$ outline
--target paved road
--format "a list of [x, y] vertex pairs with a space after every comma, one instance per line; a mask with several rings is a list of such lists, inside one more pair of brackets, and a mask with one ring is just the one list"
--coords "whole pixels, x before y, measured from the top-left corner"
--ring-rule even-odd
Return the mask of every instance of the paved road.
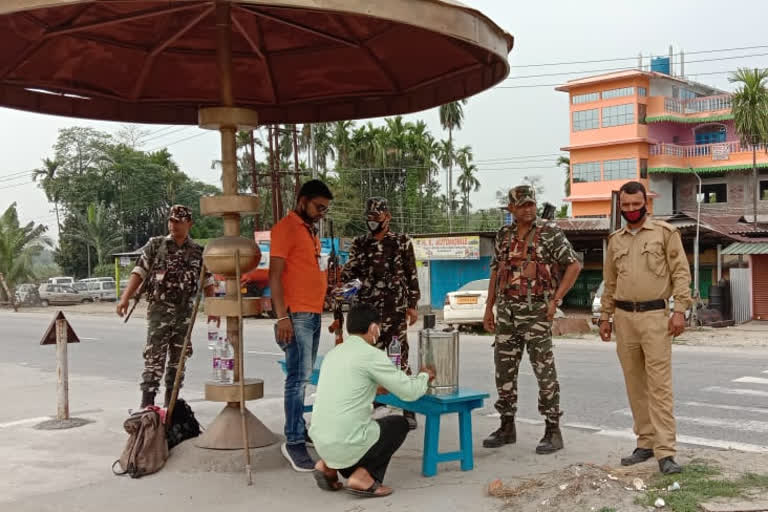
[[[762, 348], [728, 349], [674, 346], [674, 371], [679, 434], [683, 440], [716, 446], [747, 444], [750, 449], [768, 445], [768, 368]], [[625, 435], [631, 423], [622, 377], [612, 344], [567, 340], [556, 342], [556, 353], [566, 423], [604, 431], [608, 435]], [[70, 372], [136, 382], [142, 365], [140, 356], [146, 333], [144, 319], [134, 318], [126, 326], [120, 319], [91, 315], [73, 315], [69, 318], [82, 343], [70, 346]], [[51, 346], [40, 346], [39, 341], [53, 314], [49, 315], [0, 312], [0, 340], [4, 362], [30, 366], [50, 371], [55, 371], [55, 349]], [[271, 397], [282, 396], [283, 377], [277, 363], [281, 353], [273, 340], [271, 321], [249, 319], [246, 323], [246, 374], [265, 379], [265, 395]], [[461, 348], [461, 385], [494, 393], [491, 342], [491, 337], [462, 335]], [[195, 355], [188, 364], [187, 390], [199, 392], [209, 372], [210, 358], [206, 348], [204, 323], [195, 328], [193, 336]], [[519, 418], [523, 421], [540, 421], [536, 407], [536, 382], [526, 360], [521, 369]], [[324, 353], [332, 347], [332, 337], [324, 332], [320, 352]], [[0, 423], [20, 419], [0, 412]], [[483, 413], [493, 415], [492, 400]], [[414, 331], [409, 337], [416, 345], [417, 335]], [[416, 363], [414, 349], [412, 363]]]

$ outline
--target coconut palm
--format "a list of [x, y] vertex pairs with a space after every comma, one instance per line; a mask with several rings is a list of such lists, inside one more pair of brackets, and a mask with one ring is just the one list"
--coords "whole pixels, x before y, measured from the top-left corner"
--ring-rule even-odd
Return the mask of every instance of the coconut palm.
[[[467, 99], [448, 103], [440, 106], [439, 111], [440, 122], [441, 126], [449, 132], [449, 142], [452, 146], [452, 133], [454, 129], [460, 130], [464, 119], [463, 105], [467, 105]], [[448, 182], [447, 186], [448, 192], [447, 196], [452, 197], [452, 168], [453, 162], [451, 161], [448, 167]], [[449, 226], [450, 224], [450, 211], [449, 213]]]
[[732, 112], [734, 116], [735, 129], [739, 133], [742, 143], [751, 145], [753, 150], [753, 185], [752, 190], [753, 194], [754, 220], [755, 227], [757, 227], [758, 179], [756, 160], [757, 145], [768, 143], [768, 89], [765, 82], [768, 78], [768, 69], [738, 69], [738, 70], [728, 78], [730, 82], [740, 84], [736, 91], [732, 96]]
[[[16, 285], [34, 279], [32, 259], [40, 253], [44, 247], [52, 245], [50, 239], [43, 234], [47, 231], [47, 226], [37, 224], [30, 222], [22, 226], [19, 220], [15, 201], [6, 210], [0, 217], [0, 273], [2, 273], [12, 295]], [[4, 291], [0, 286], [0, 295], [9, 300]]]
[[570, 158], [563, 156], [559, 156], [556, 162], [557, 167], [562, 167], [565, 171], [565, 176], [564, 187], [565, 197], [570, 196], [570, 183], [571, 185], [570, 176], [571, 172], [570, 167]]
[[89, 278], [91, 273], [90, 260], [90, 249], [93, 248], [96, 254], [97, 266], [104, 265], [106, 255], [121, 247], [122, 239], [121, 234], [114, 229], [114, 219], [109, 209], [103, 203], [95, 204], [91, 203], [85, 213], [76, 213], [78, 227], [67, 234], [74, 240], [85, 244], [89, 253], [88, 264], [88, 272]]
[[471, 204], [469, 200], [469, 196], [472, 191], [477, 192], [480, 188], [480, 182], [475, 175], [477, 172], [477, 167], [470, 162], [463, 162], [461, 167], [462, 171], [458, 178], [457, 182], [462, 194], [462, 209], [464, 210], [465, 218], [465, 227], [468, 227], [469, 222], [470, 210]]
[[55, 181], [56, 173], [60, 165], [55, 159], [46, 158], [42, 159], [43, 166], [32, 171], [32, 180], [36, 182], [40, 179], [39, 185], [44, 191], [48, 200], [54, 203], [58, 231], [61, 232], [61, 227], [58, 204], [59, 194]]

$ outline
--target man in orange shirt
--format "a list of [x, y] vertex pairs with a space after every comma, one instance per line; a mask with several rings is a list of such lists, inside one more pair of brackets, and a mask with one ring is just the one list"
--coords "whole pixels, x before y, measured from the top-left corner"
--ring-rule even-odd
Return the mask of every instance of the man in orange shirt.
[[275, 327], [277, 343], [285, 353], [287, 371], [284, 391], [285, 429], [286, 442], [280, 449], [295, 471], [312, 472], [315, 464], [306, 449], [306, 426], [303, 416], [305, 389], [313, 370], [319, 344], [322, 311], [327, 288], [328, 255], [321, 255], [321, 246], [315, 226], [327, 212], [333, 196], [327, 185], [318, 180], [311, 180], [301, 187], [295, 209], [274, 226], [271, 233], [270, 262], [269, 275], [272, 299], [277, 318]]

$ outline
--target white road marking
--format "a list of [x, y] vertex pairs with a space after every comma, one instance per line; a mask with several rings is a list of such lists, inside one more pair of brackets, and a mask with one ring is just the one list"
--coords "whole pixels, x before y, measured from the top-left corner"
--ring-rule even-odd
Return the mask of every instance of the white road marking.
[[[768, 453], [768, 446], [714, 439], [683, 435], [678, 434], [677, 439], [678, 443], [690, 445], [755, 453]], [[572, 424], [564, 424], [565, 427], [575, 428], [585, 430], [593, 430], [595, 435], [600, 435], [617, 438], [634, 440], [637, 437], [631, 429], [612, 429], [594, 425], [576, 423]], [[535, 425], [539, 425], [544, 422], [540, 420], [521, 418], [516, 418], [517, 422]], [[488, 417], [499, 417], [498, 412], [485, 415]]]
[[88, 338], [80, 337], [79, 339], [82, 341], [97, 341], [100, 339], [96, 338]]
[[[689, 416], [675, 415], [675, 419], [679, 422], [686, 422], [704, 426], [734, 430], [753, 432], [768, 433], [768, 422], [752, 420], [733, 420], [705, 417], [693, 417]], [[631, 412], [621, 413], [631, 417]]]
[[762, 397], [768, 397], [768, 391], [749, 389], [727, 388], [716, 386], [712, 386], [703, 389], [703, 391], [710, 392], [714, 392], [726, 394], [737, 395], [757, 396]]
[[[0, 429], [23, 425], [28, 424], [32, 424], [50, 420], [55, 418], [52, 416], [44, 416], [42, 417], [37, 417], [29, 418], [18, 420], [2, 423], [0, 423]], [[74, 417], [81, 414], [90, 414], [103, 412], [103, 409], [89, 409], [91, 410], [74, 411], [70, 413], [70, 417]]]
[[764, 378], [754, 377], [748, 377], [748, 376], [732, 380], [732, 382], [739, 383], [743, 383], [764, 384], [768, 384], [768, 379]]
[[284, 353], [280, 352], [281, 353], [274, 352], [254, 351], [247, 351], [248, 354], [259, 355], [273, 356], [277, 356], [284, 357], [285, 355]]
[[696, 407], [704, 407], [728, 410], [740, 411], [756, 413], [763, 414], [768, 414], [768, 408], [756, 407], [749, 407], [732, 405], [718, 404], [690, 401], [692, 402], [679, 402], [680, 405], [686, 405]]

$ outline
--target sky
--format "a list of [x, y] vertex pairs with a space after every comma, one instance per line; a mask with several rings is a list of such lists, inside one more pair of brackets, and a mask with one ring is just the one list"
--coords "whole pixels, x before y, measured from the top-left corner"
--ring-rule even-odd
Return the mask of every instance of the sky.
[[[468, 99], [463, 129], [453, 134], [457, 145], [472, 146], [482, 189], [470, 197], [475, 208], [486, 208], [495, 204], [495, 192], [519, 184], [525, 176], [540, 176], [544, 191], [542, 200], [563, 204], [563, 171], [554, 164], [561, 147], [568, 145], [568, 94], [553, 90], [555, 85], [615, 68], [636, 67], [639, 52], [647, 63], [649, 56], [667, 56], [671, 44], [676, 54], [682, 49], [686, 54], [686, 77], [730, 91], [726, 73], [741, 67], [768, 67], [768, 41], [762, 16], [746, 14], [766, 11], [763, 0], [720, 2], [701, 0], [697, 3], [651, 0], [632, 2], [609, 0], [548, 0], [536, 2], [514, 2], [507, 0], [480, 0], [463, 2], [480, 10], [515, 38], [515, 46], [509, 55], [510, 76], [498, 86]], [[19, 179], [12, 175], [39, 167], [42, 157], [51, 156], [59, 128], [84, 125], [115, 134], [122, 125], [43, 115], [0, 108], [0, 213], [16, 200], [21, 220], [48, 224], [52, 238], [57, 237], [53, 207], [25, 172]], [[167, 147], [182, 170], [195, 179], [219, 185], [218, 171], [211, 170], [211, 161], [220, 157], [218, 134], [193, 127], [151, 126], [142, 126], [151, 132], [141, 149], [150, 150]], [[410, 120], [424, 119], [434, 136], [441, 136], [437, 108], [405, 117]], [[621, 61], [582, 63], [586, 61], [627, 58]]]

